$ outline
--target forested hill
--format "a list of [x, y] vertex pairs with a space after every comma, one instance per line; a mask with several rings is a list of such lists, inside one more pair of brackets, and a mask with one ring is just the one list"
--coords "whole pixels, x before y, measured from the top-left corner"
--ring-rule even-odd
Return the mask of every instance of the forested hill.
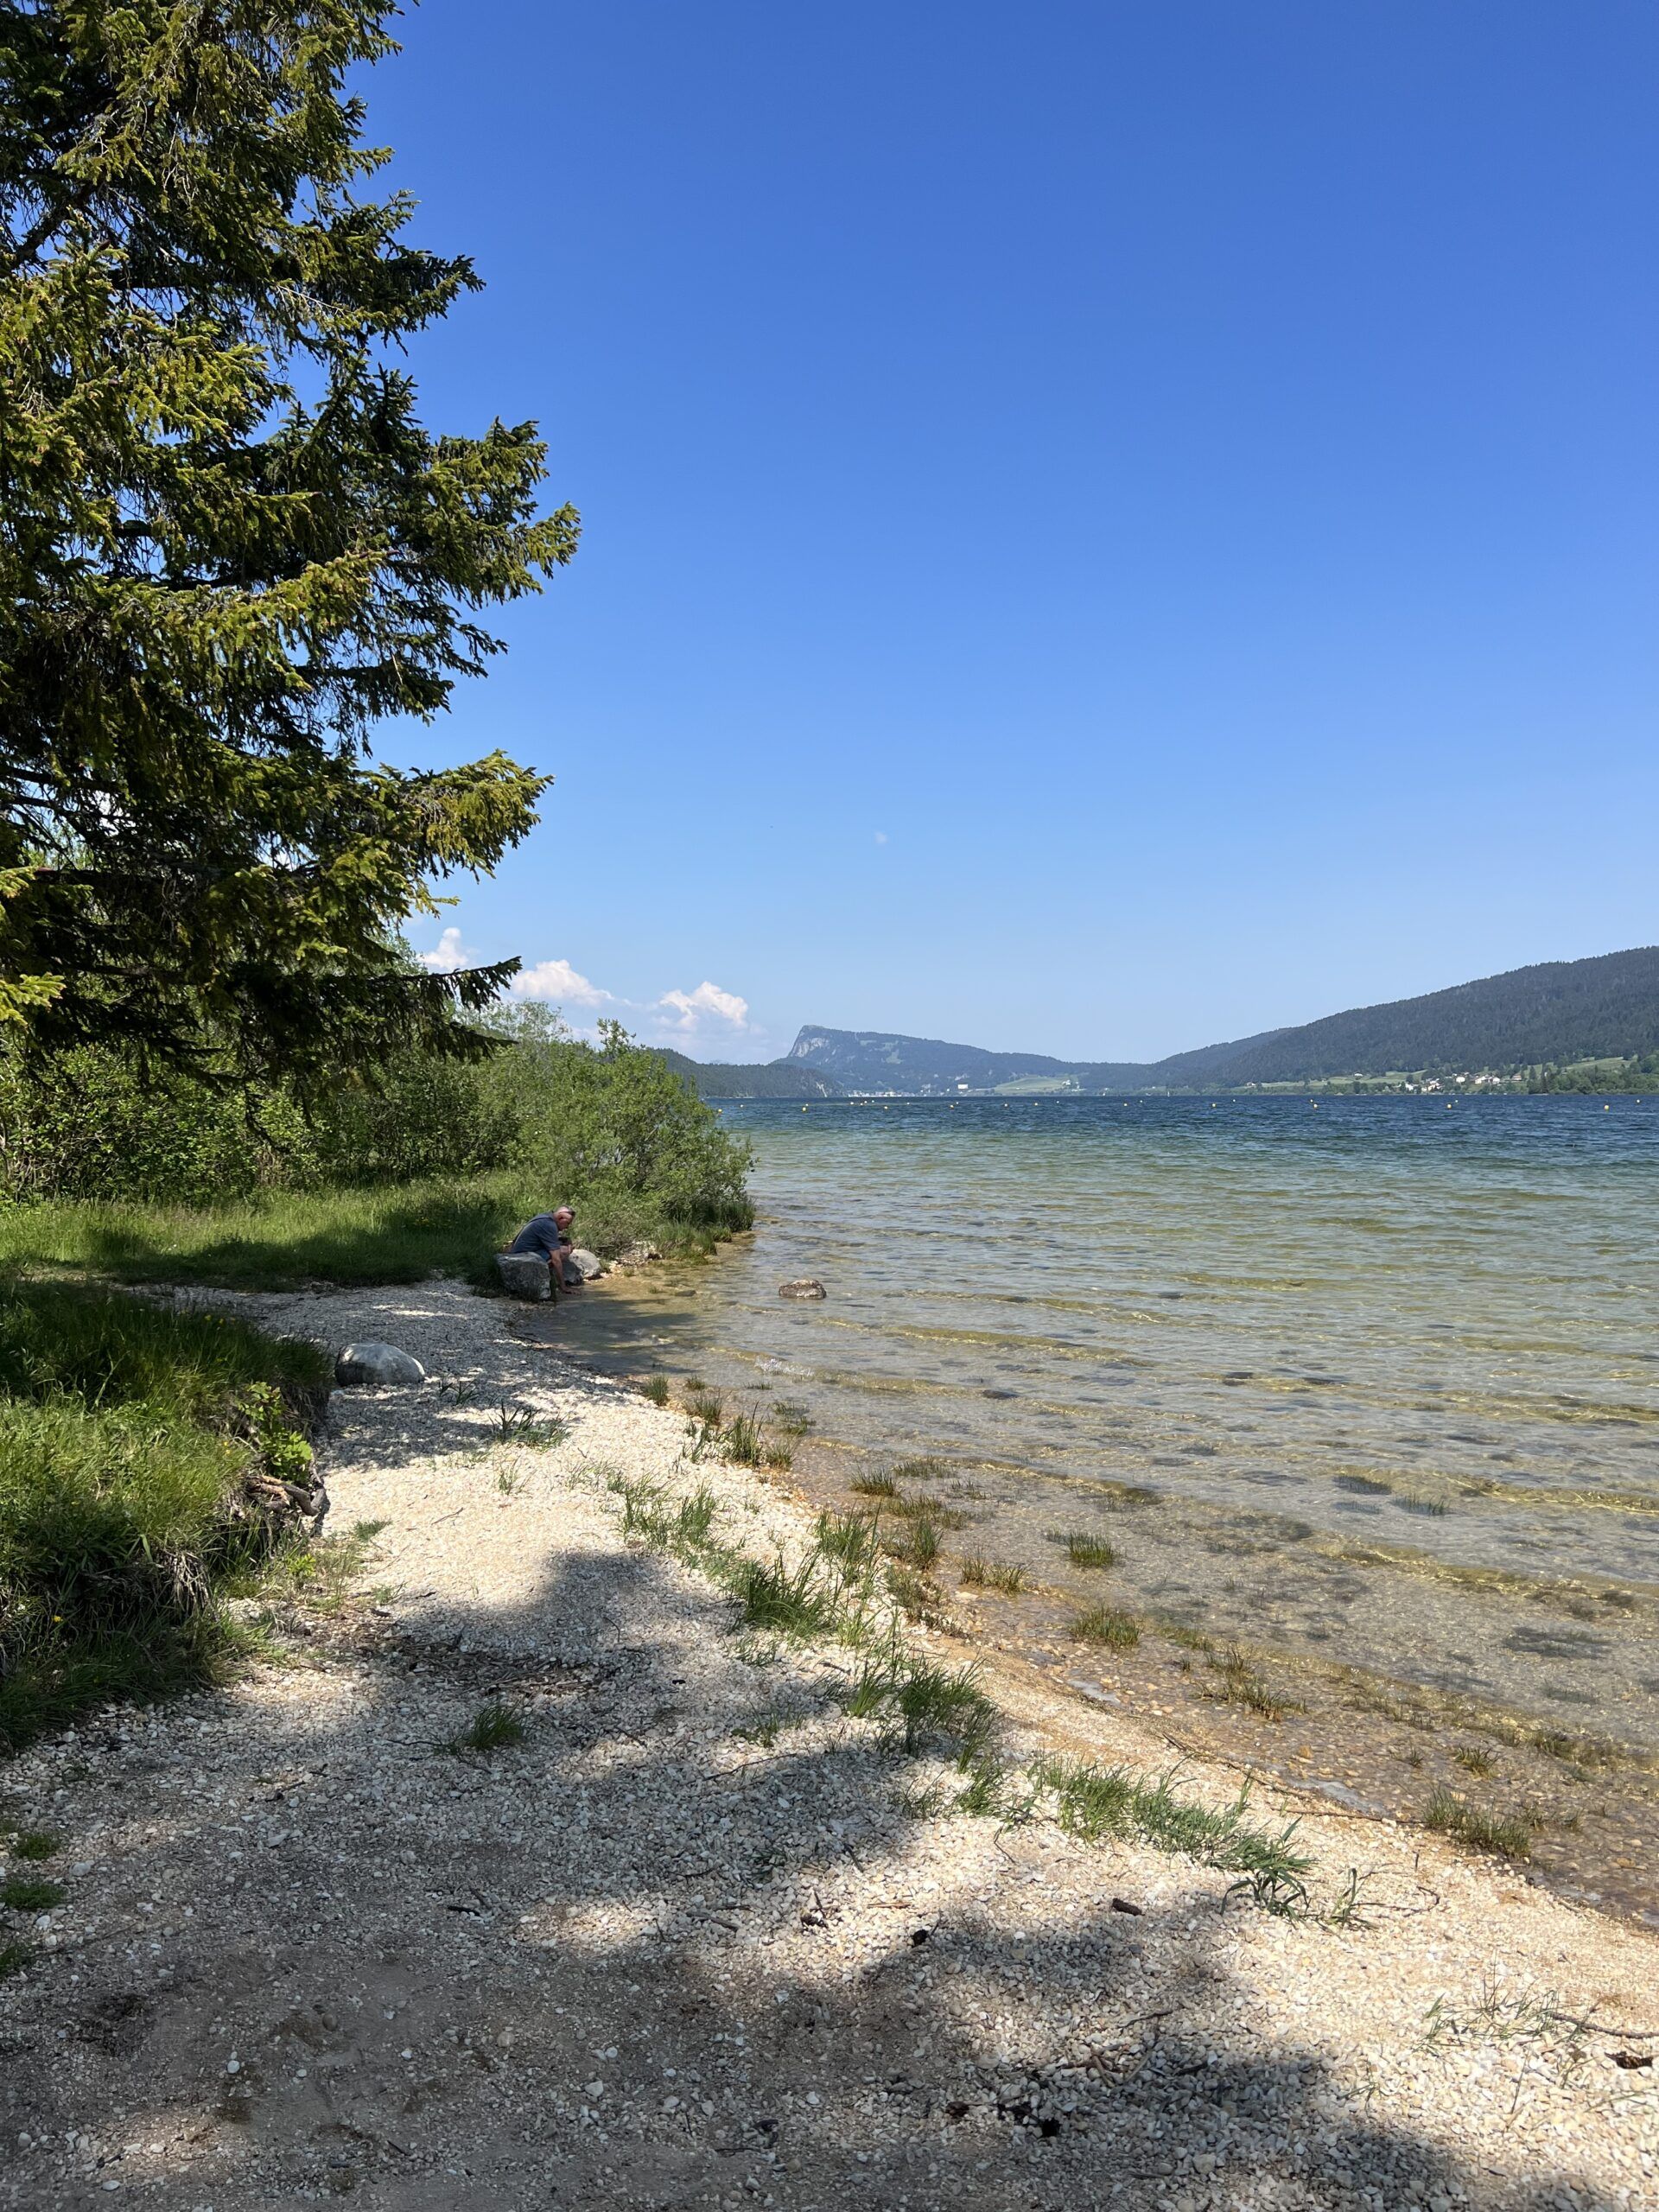
[[1498, 1071], [1649, 1054], [1659, 1049], [1659, 947], [1649, 946], [1576, 962], [1538, 964], [1408, 1000], [1344, 1012], [1308, 1024], [1181, 1052], [1152, 1064], [1067, 1061], [1039, 1054], [1004, 1052], [898, 1034], [803, 1027], [779, 1071], [793, 1068], [849, 1090], [931, 1095], [1020, 1084], [1097, 1091], [1230, 1086], [1416, 1071]]
[[800, 1030], [786, 1063], [826, 1076], [842, 1086], [860, 1090], [924, 1094], [953, 1092], [964, 1084], [974, 1090], [991, 1090], [1002, 1084], [1025, 1080], [1074, 1078], [1082, 1089], [1103, 1090], [1131, 1086], [1146, 1079], [1145, 1067], [1131, 1065], [1071, 1063], [1040, 1054], [1004, 1052], [893, 1033], [848, 1032], [808, 1026]]
[[842, 1087], [828, 1076], [786, 1059], [764, 1064], [721, 1064], [696, 1062], [672, 1050], [659, 1048], [658, 1055], [678, 1073], [690, 1078], [700, 1096], [705, 1099], [772, 1097], [814, 1098], [844, 1096]]
[[1542, 963], [1403, 1001], [1351, 1011], [1234, 1047], [1210, 1080], [1239, 1083], [1311, 1080], [1327, 1076], [1420, 1069], [1497, 1070], [1648, 1053], [1659, 1047], [1659, 948], [1649, 946], [1577, 962]]

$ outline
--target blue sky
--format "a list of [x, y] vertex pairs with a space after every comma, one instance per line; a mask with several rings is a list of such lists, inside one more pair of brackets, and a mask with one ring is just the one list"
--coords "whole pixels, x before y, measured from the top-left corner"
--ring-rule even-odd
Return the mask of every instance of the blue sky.
[[1147, 1056], [1518, 966], [1656, 940], [1656, 824], [1655, 85], [1659, 19], [1649, 0], [427, 0], [404, 23], [405, 53], [368, 79], [372, 128], [421, 202], [413, 235], [474, 255], [489, 289], [416, 344], [412, 361], [433, 429], [537, 416], [551, 444], [551, 493], [584, 512], [579, 561], [502, 623], [512, 650], [438, 725], [386, 733], [390, 758], [454, 760], [499, 745], [557, 777], [541, 827], [488, 885], [464, 885], [449, 945], [523, 960], [578, 1025], [607, 1011], [702, 1058], [770, 1058], [805, 1020], [1098, 1058]]

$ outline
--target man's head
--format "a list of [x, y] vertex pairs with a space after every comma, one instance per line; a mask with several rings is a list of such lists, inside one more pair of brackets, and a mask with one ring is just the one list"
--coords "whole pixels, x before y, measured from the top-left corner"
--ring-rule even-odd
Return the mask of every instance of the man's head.
[[567, 1205], [560, 1206], [555, 1210], [553, 1217], [557, 1226], [562, 1231], [568, 1229], [575, 1220], [575, 1210]]

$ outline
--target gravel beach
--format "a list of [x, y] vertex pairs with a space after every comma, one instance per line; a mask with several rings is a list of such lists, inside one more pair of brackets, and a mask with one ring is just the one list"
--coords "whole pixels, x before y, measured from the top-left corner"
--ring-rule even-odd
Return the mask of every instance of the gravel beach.
[[[123, 2197], [175, 2212], [238, 2212], [343, 2199], [382, 2212], [519, 2212], [518, 2207], [1058, 2208], [1362, 2209], [1659, 2208], [1659, 1939], [1546, 1895], [1518, 1872], [1401, 1826], [1262, 1788], [1249, 1817], [1275, 1830], [1298, 1819], [1312, 1910], [1281, 1917], [1234, 1893], [1235, 1876], [1143, 1845], [1070, 1834], [1039, 1796], [1023, 1821], [944, 1812], [957, 1777], [944, 1757], [903, 1758], [879, 1722], [847, 1717], [848, 1651], [734, 1634], [733, 1601], [696, 1571], [624, 1537], [615, 1478], [715, 1493], [723, 1540], [759, 1555], [798, 1553], [812, 1518], [772, 1482], [687, 1451], [687, 1422], [536, 1340], [539, 1317], [442, 1282], [407, 1289], [216, 1299], [266, 1327], [329, 1343], [384, 1338], [423, 1362], [423, 1386], [337, 1392], [321, 1450], [334, 1538], [359, 1535], [349, 1599], [284, 1611], [282, 1650], [219, 1691], [154, 1712], [107, 1713], [11, 1763], [0, 1779], [0, 1827], [62, 1838], [40, 1873], [66, 1892], [31, 1925], [8, 1916], [35, 1955], [0, 1987], [0, 2205], [73, 2209]], [[1157, 1776], [1173, 1757], [1151, 1727], [988, 1652], [985, 1669], [1016, 1767], [1046, 1751]], [[1237, 1797], [1237, 1773], [1188, 1762], [1179, 1789], [1214, 1808]], [[483, 1707], [505, 1707], [523, 1736], [485, 1751], [461, 1741]], [[912, 1628], [912, 1642], [956, 1662], [957, 1641]]]

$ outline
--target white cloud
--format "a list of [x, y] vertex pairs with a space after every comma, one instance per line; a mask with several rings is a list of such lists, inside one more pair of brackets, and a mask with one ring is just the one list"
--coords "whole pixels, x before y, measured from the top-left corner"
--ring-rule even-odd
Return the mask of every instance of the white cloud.
[[[594, 983], [564, 958], [552, 957], [525, 964], [508, 984], [506, 995], [512, 1001], [545, 1002], [567, 1010], [610, 1008], [628, 1016], [645, 1016], [648, 1027], [678, 1044], [694, 1045], [708, 1037], [728, 1041], [740, 1033], [761, 1039], [766, 1033], [752, 1021], [747, 1001], [706, 979], [692, 990], [671, 989], [647, 1005], [619, 995]], [[448, 974], [479, 963], [483, 957], [464, 944], [459, 925], [445, 927], [436, 947], [417, 957], [431, 974]]]
[[514, 999], [594, 1007], [611, 1001], [613, 995], [597, 986], [575, 969], [568, 959], [547, 959], [520, 969], [509, 984], [509, 995]]
[[888, 842], [888, 836], [886, 831], [877, 830], [874, 834], [876, 845], [886, 845]]
[[658, 1000], [658, 1008], [669, 1010], [658, 1014], [659, 1026], [688, 1039], [702, 1034], [706, 1026], [721, 1023], [740, 1033], [750, 1028], [748, 1002], [706, 980], [690, 993], [672, 989]]
[[449, 974], [474, 964], [479, 957], [471, 949], [464, 947], [461, 929], [453, 925], [443, 929], [437, 947], [418, 955], [421, 964], [433, 974]]

